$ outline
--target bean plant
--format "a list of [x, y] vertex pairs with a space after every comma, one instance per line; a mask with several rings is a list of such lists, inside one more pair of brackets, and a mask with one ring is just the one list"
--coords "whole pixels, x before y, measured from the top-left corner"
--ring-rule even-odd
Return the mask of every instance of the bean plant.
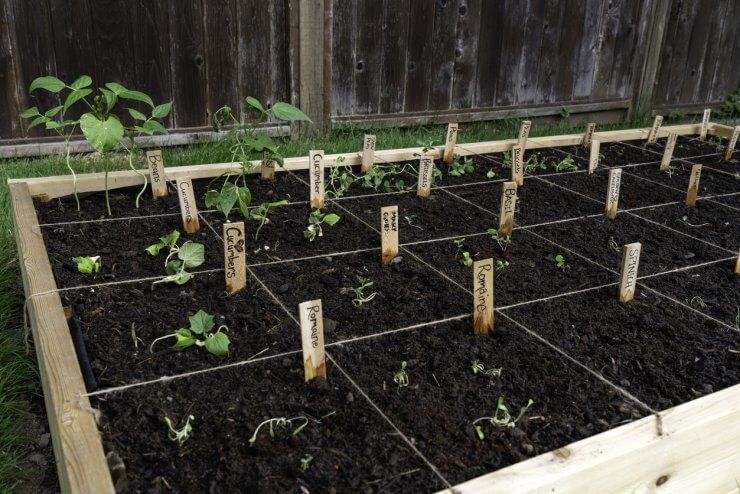
[[364, 291], [366, 289], [372, 287], [374, 282], [368, 278], [357, 276], [358, 280], [360, 284], [360, 286], [351, 289], [355, 297], [352, 301], [353, 305], [360, 307], [364, 304], [374, 299], [378, 292], [374, 292], [370, 294], [365, 294]]
[[[181, 285], [192, 279], [194, 275], [186, 270], [200, 266], [204, 261], [204, 245], [190, 241], [186, 241], [181, 245], [177, 245], [180, 235], [179, 231], [175, 230], [169, 234], [161, 238], [159, 242], [149, 246], [145, 249], [151, 256], [157, 256], [161, 250], [167, 248], [169, 252], [165, 260], [165, 269], [168, 276], [160, 280], [155, 281], [153, 284], [164, 283], [174, 283]], [[170, 259], [176, 254], [177, 259]]]
[[473, 160], [467, 157], [461, 161], [461, 156], [457, 154], [453, 154], [453, 158], [451, 163], [449, 165], [448, 171], [448, 175], [458, 177], [463, 175], [467, 173], [469, 174], [474, 172]]
[[304, 231], [304, 237], [313, 242], [318, 237], [322, 237], [323, 233], [322, 222], [330, 226], [334, 226], [340, 219], [339, 215], [332, 213], [326, 214], [322, 212], [320, 208], [315, 208], [309, 216], [309, 225]]

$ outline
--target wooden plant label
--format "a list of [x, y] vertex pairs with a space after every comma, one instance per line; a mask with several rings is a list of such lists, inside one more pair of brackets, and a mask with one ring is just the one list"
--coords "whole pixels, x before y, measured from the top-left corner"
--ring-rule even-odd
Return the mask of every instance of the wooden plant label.
[[433, 178], [433, 170], [434, 164], [433, 157], [429, 155], [424, 155], [419, 158], [419, 175], [418, 180], [417, 195], [421, 197], [429, 197], [431, 190], [431, 186]]
[[502, 191], [500, 211], [500, 220], [498, 234], [502, 237], [511, 237], [513, 226], [517, 192], [517, 184], [514, 182], [506, 182], [502, 184]]
[[660, 167], [660, 171], [666, 171], [670, 164], [672, 157], [673, 152], [677, 139], [677, 133], [670, 133], [667, 139]]
[[517, 142], [517, 146], [519, 146], [523, 149], [525, 149], [531, 127], [531, 121], [526, 120], [521, 122]]
[[707, 135], [708, 129], [708, 125], [710, 120], [711, 110], [706, 108], [703, 113], [703, 117], [702, 121], [700, 134], [699, 139], [703, 141], [705, 140]]
[[168, 190], [166, 180], [164, 163], [161, 150], [157, 150], [153, 151], [147, 151], [146, 154], [149, 171], [152, 193], [154, 198], [163, 197], [168, 196]]
[[512, 164], [512, 181], [516, 182], [516, 184], [520, 186], [523, 185], [524, 172], [523, 159], [524, 147], [517, 145], [512, 148], [511, 160]]
[[445, 148], [443, 156], [443, 160], [445, 163], [449, 163], [452, 161], [455, 148], [458, 131], [458, 123], [449, 123], [448, 125], [445, 144]]
[[398, 206], [389, 206], [381, 208], [381, 230], [382, 264], [386, 267], [398, 254], [398, 232], [399, 228], [398, 217]]
[[373, 165], [374, 159], [374, 155], [376, 143], [376, 135], [365, 135], [363, 142], [363, 151], [361, 168], [361, 172], [364, 174], [370, 171]]
[[702, 166], [701, 164], [696, 164], [692, 166], [692, 168], [685, 202], [686, 206], [695, 207], [699, 189], [699, 184]]
[[647, 140], [647, 144], [653, 144], [656, 142], [661, 125], [663, 120], [663, 116], [657, 115], [654, 120], [654, 122], [649, 132]]
[[739, 250], [735, 268], [735, 274], [740, 274], [740, 250]]
[[199, 231], [200, 227], [197, 206], [194, 196], [192, 182], [190, 177], [183, 177], [177, 179], [176, 183], [184, 230], [188, 233], [194, 233]]
[[299, 311], [300, 317], [302, 346], [304, 365], [304, 375], [305, 383], [317, 377], [327, 378], [326, 372], [325, 349], [324, 344], [322, 303], [320, 299], [308, 301], [299, 304]]
[[589, 175], [593, 174], [597, 168], [599, 163], [600, 145], [600, 141], [594, 139], [590, 148], [590, 152], [588, 172]]
[[734, 151], [737, 142], [740, 135], [740, 125], [734, 127], [734, 130], [731, 138], [728, 144], [724, 157], [725, 160], [730, 160]]
[[583, 138], [583, 142], [582, 142], [584, 147], [589, 148], [591, 147], [591, 145], [596, 124], [592, 122], [587, 124], [586, 131]]
[[619, 287], [619, 301], [623, 303], [633, 299], [635, 292], [641, 247], [641, 243], [624, 244], [622, 252], [622, 263]]
[[324, 206], [324, 150], [313, 150], [309, 152], [310, 182], [310, 204], [312, 208], [320, 208]]
[[261, 180], [275, 181], [275, 161], [271, 159], [270, 151], [264, 150], [261, 165]]
[[223, 228], [224, 251], [225, 288], [227, 293], [233, 294], [243, 290], [246, 286], [246, 279], [247, 275], [246, 266], [246, 248], [245, 229], [243, 221], [233, 223], [224, 223]]
[[618, 201], [619, 197], [622, 169], [609, 169], [608, 186], [606, 204], [606, 217], [610, 219], [615, 219], [617, 214]]
[[494, 263], [492, 258], [474, 262], [473, 267], [473, 299], [474, 335], [487, 334], [493, 331], [494, 327], [494, 292], [493, 288], [494, 280]]

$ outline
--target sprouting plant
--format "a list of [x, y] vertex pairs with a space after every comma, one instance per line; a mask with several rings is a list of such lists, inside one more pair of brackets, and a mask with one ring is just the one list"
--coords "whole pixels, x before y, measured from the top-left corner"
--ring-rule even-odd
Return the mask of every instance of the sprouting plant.
[[463, 250], [462, 255], [462, 261], [461, 261], [464, 266], [469, 267], [473, 265], [473, 260], [469, 252]]
[[465, 239], [463, 238], [454, 240], [453, 239], [453, 243], [458, 247], [456, 248], [461, 249], [464, 243]]
[[72, 260], [77, 264], [77, 268], [78, 272], [86, 274], [91, 274], [100, 272], [101, 266], [101, 256], [93, 256], [91, 257], [85, 256], [83, 257], [74, 257]]
[[696, 305], [702, 308], [707, 308], [706, 304], [701, 297], [697, 296], [694, 296], [690, 301], [690, 305]]
[[676, 171], [677, 170], [675, 166], [671, 164], [670, 163], [666, 169], [666, 173], [668, 174], [669, 178], [673, 178], [672, 177]]
[[319, 237], [323, 236], [322, 222], [331, 226], [335, 225], [340, 219], [338, 215], [333, 213], [327, 214], [322, 213], [321, 208], [315, 208], [309, 216], [309, 225], [304, 231], [304, 237], [312, 241]]
[[571, 156], [567, 156], [554, 166], [556, 172], [569, 171], [577, 171], [578, 167]]
[[511, 153], [508, 151], [504, 151], [503, 154], [503, 167], [509, 169], [512, 167], [512, 162]]
[[192, 415], [189, 415], [186, 420], [182, 428], [178, 429], [175, 428], [172, 421], [169, 417], [165, 416], [164, 420], [168, 427], [168, 438], [170, 441], [177, 442], [178, 446], [182, 446], [185, 441], [189, 438], [193, 428], [191, 422], [196, 418]]
[[351, 167], [342, 164], [346, 161], [345, 156], [339, 156], [335, 161], [335, 166], [330, 168], [328, 177], [325, 186], [325, 193], [328, 199], [335, 199], [343, 196], [354, 182], [359, 179], [352, 171]]
[[491, 179], [496, 177], [496, 173], [492, 170], [494, 169], [488, 169], [490, 170], [486, 173], [486, 177]]
[[373, 286], [373, 282], [368, 278], [357, 276], [360, 286], [352, 289], [355, 297], [352, 302], [356, 307], [360, 307], [364, 304], [374, 299], [378, 292], [374, 292], [368, 295], [364, 295], [364, 290]]
[[182, 349], [195, 345], [199, 347], [203, 347], [210, 353], [217, 356], [227, 355], [230, 341], [227, 335], [221, 331], [229, 330], [226, 325], [221, 325], [214, 333], [213, 329], [215, 326], [214, 317], [201, 309], [193, 315], [188, 318], [190, 324], [188, 328], [180, 328], [176, 332], [158, 338], [153, 341], [150, 346], [150, 352], [153, 353], [153, 346], [159, 341], [173, 337], [177, 339], [174, 348]]
[[412, 226], [418, 229], [423, 230], [423, 229], [424, 228], [413, 223], [417, 217], [417, 215], [411, 215], [409, 216], [404, 216], [404, 220], [406, 221], [409, 226]]
[[534, 172], [539, 169], [546, 170], [547, 166], [547, 161], [545, 158], [541, 158], [538, 154], [532, 154], [524, 163], [524, 172], [528, 175]]
[[[275, 438], [275, 430], [278, 426], [283, 429], [288, 429], [292, 430], [292, 436], [296, 436], [308, 425], [309, 421], [307, 417], [303, 416], [298, 416], [289, 419], [284, 417], [272, 418], [266, 420], [259, 424], [249, 440], [250, 447], [252, 447], [256, 441], [259, 431], [263, 426], [268, 425], [269, 429], [269, 435], [271, 438]], [[294, 421], [303, 421], [300, 425], [294, 427]]]
[[396, 163], [383, 166], [373, 166], [370, 171], [357, 179], [362, 181], [362, 187], [371, 188], [377, 191], [382, 186], [386, 193], [394, 190], [403, 191], [405, 187], [405, 181], [398, 178], [407, 168], [411, 168], [411, 165], [407, 163], [402, 166]]
[[302, 458], [300, 460], [300, 467], [302, 471], [307, 471], [310, 465], [310, 464], [314, 458], [311, 454], [307, 454]]
[[[149, 254], [154, 256], [158, 255], [162, 249], [167, 248], [169, 252], [165, 260], [166, 277], [152, 283], [154, 284], [171, 282], [180, 285], [188, 282], [194, 275], [186, 270], [200, 266], [204, 261], [204, 245], [190, 241], [187, 241], [178, 247], [177, 242], [180, 237], [179, 231], [175, 230], [169, 234], [160, 238], [159, 242], [151, 245], [145, 249]], [[170, 259], [176, 254], [178, 259]]]
[[479, 374], [488, 376], [492, 378], [501, 376], [502, 368], [494, 368], [486, 369], [483, 363], [476, 359], [472, 361], [471, 366], [472, 370], [474, 374]]
[[407, 362], [402, 360], [400, 370], [395, 373], [393, 378], [394, 382], [398, 385], [398, 390], [409, 385], [409, 378], [408, 374], [406, 370], [407, 366]]
[[250, 209], [248, 217], [260, 222], [258, 228], [256, 229], [254, 239], [257, 240], [262, 227], [267, 223], [269, 223], [268, 214], [271, 209], [285, 206], [289, 203], [286, 199], [280, 201], [267, 203], [263, 203], [254, 208]]
[[554, 258], [557, 268], [558, 268], [565, 272], [566, 270], [570, 269], [569, 263], [568, 265], [564, 256], [560, 254], [559, 254], [554, 257]]
[[496, 261], [496, 271], [500, 271], [509, 267], [510, 264], [509, 261], [499, 259], [499, 260]]
[[416, 142], [417, 145], [422, 146], [422, 151], [419, 153], [414, 153], [415, 156], [422, 156], [426, 154], [430, 151], [434, 149], [433, 139], [429, 139], [425, 140], [419, 138]]
[[467, 173], [473, 173], [474, 169], [473, 160], [467, 157], [461, 161], [461, 157], [457, 154], [453, 154], [453, 158], [451, 163], [449, 164], [448, 175], [458, 177]]
[[478, 422], [487, 421], [495, 427], [515, 427], [516, 423], [520, 420], [534, 402], [529, 398], [527, 405], [520, 408], [519, 414], [516, 418], [512, 418], [508, 409], [505, 405], [503, 396], [499, 396], [497, 407], [493, 416], [481, 417], [473, 421], [472, 424], [480, 440], [484, 439], [485, 435], [481, 426], [476, 425]]
[[492, 238], [492, 239], [496, 240], [500, 248], [504, 251], [510, 246], [512, 242], [511, 237], [501, 237], [499, 234], [498, 229], [494, 228], [490, 228], [486, 231]]

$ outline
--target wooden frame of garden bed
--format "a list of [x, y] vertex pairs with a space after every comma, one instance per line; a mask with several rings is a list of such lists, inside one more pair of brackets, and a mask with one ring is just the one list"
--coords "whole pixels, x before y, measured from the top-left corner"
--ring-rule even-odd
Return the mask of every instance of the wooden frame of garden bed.
[[[734, 386], [625, 425], [463, 483], [446, 492], [589, 492], [597, 485], [600, 492], [651, 491], [660, 488], [688, 492], [728, 492], [737, 490], [736, 479], [740, 479], [740, 390], [739, 384]], [[114, 490], [93, 412], [89, 402], [57, 288], [32, 200], [46, 200], [71, 194], [73, 190], [70, 175], [38, 178], [8, 180], [22, 277], [50, 427], [61, 489], [65, 493], [113, 494]], [[170, 168], [165, 171], [168, 180], [188, 176], [193, 179], [215, 177], [227, 171], [240, 169], [238, 162]], [[516, 143], [514, 139], [465, 144], [456, 150], [460, 155], [481, 154], [507, 151]], [[582, 133], [529, 139], [527, 149], [576, 145], [582, 143]], [[650, 128], [595, 133], [594, 138], [603, 138], [605, 142], [647, 138]], [[132, 171], [109, 173], [109, 189], [141, 185], [142, 177]], [[104, 174], [97, 173], [77, 176], [78, 193], [104, 190]], [[376, 151], [376, 162], [412, 160], [417, 148]], [[671, 132], [681, 135], [698, 134], [701, 126], [691, 124], [660, 128], [659, 137], [665, 137]], [[339, 155], [346, 158], [345, 164], [361, 164], [361, 152], [326, 155], [325, 164], [333, 167]], [[285, 170], [308, 169], [308, 156], [285, 159]], [[730, 138], [733, 128], [713, 123], [709, 125], [709, 134]], [[444, 147], [440, 146], [434, 149], [438, 158]], [[254, 173], [260, 173], [259, 164], [256, 160]]]

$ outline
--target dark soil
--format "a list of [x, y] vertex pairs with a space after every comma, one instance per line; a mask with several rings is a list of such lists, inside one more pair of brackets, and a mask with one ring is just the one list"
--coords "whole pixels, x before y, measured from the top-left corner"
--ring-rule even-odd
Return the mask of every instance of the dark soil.
[[[675, 171], [671, 175], [666, 172], [662, 172], [656, 167], [635, 167], [624, 171], [661, 184], [666, 185], [683, 192], [687, 191], [690, 179], [692, 164], [685, 162], [674, 162]], [[740, 174], [735, 176], [725, 173], [715, 171], [707, 167], [703, 167], [700, 176], [698, 197], [719, 195], [737, 192], [740, 188]]]

